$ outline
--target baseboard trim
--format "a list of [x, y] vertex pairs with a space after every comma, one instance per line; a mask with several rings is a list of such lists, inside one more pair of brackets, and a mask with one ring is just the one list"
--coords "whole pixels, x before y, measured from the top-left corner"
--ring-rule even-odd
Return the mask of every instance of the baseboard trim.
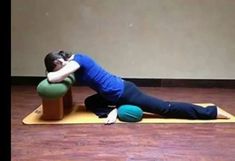
[[40, 77], [24, 76], [11, 76], [11, 85], [38, 85], [42, 80], [46, 78], [47, 77]]
[[[235, 88], [235, 80], [230, 80], [232, 79], [227, 80], [223, 79], [224, 80], [218, 79], [220, 80], [212, 79], [161, 79], [143, 78], [123, 78], [123, 79], [134, 82], [136, 85], [144, 87], [189, 87], [194, 88], [192, 87], [199, 88]], [[22, 76], [12, 76], [11, 79], [11, 85], [38, 85], [40, 81], [41, 81], [46, 78], [44, 77], [40, 77]], [[80, 85], [78, 84], [74, 84], [78, 86]]]

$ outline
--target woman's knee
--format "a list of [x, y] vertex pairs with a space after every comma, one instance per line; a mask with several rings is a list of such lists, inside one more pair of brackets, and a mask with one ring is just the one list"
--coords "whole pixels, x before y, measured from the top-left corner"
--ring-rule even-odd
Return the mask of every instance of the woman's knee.
[[95, 105], [97, 101], [97, 94], [93, 95], [92, 95], [88, 97], [84, 100], [84, 103], [86, 107], [91, 107]]

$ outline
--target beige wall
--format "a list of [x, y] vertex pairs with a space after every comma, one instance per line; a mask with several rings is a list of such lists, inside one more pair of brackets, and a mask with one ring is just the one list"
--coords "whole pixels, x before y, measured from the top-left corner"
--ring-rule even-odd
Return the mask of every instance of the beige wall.
[[204, 79], [235, 79], [235, 0], [12, 0], [11, 19], [12, 17], [11, 38], [12, 43], [11, 68], [12, 76], [44, 76], [44, 70], [43, 59], [45, 54], [53, 50], [61, 49], [75, 51], [81, 51], [87, 53], [93, 57], [109, 71], [123, 77], [130, 78], [181, 78]]

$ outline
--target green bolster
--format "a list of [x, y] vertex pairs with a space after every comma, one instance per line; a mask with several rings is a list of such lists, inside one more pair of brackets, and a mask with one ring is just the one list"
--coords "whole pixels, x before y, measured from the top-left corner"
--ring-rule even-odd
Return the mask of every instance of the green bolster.
[[75, 83], [75, 78], [74, 74], [69, 75], [67, 78], [65, 78], [64, 82], [65, 81], [71, 85]]
[[75, 77], [72, 75], [70, 75], [61, 82], [55, 83], [51, 83], [46, 79], [45, 79], [39, 83], [39, 85], [37, 87], [37, 91], [39, 95], [40, 96], [49, 99], [53, 99], [58, 98], [64, 96], [70, 87], [75, 81]]

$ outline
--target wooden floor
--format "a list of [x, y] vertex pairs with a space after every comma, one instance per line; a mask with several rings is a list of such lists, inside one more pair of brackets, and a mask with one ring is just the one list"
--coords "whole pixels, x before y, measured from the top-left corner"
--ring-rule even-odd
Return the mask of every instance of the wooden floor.
[[[24, 117], [41, 104], [41, 100], [37, 94], [35, 86], [12, 86], [11, 101], [11, 153], [12, 161], [106, 161], [185, 161], [235, 161], [235, 124], [230, 123], [218, 124], [141, 124], [133, 123], [106, 125], [101, 124], [77, 125], [23, 125], [21, 121]], [[160, 88], [142, 87], [142, 90], [154, 96], [167, 100], [176, 101], [193, 102], [197, 103], [204, 102], [211, 102], [217, 104], [230, 113], [235, 114], [235, 89], [226, 89], [212, 88], [208, 89], [192, 88]], [[85, 97], [95, 92], [86, 87], [73, 87], [73, 94], [74, 102], [82, 104]]]

